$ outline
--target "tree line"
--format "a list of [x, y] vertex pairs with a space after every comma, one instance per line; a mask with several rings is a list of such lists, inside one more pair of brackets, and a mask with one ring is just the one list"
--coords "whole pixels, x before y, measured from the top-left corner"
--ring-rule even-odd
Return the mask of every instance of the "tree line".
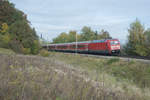
[[19, 53], [30, 54], [37, 54], [39, 50], [40, 46], [39, 43], [39, 39], [34, 28], [31, 28], [30, 23], [27, 19], [27, 15], [23, 12], [18, 9], [16, 9], [13, 3], [11, 3], [7, 0], [0, 0], [0, 47], [2, 48], [6, 48], [11, 49]]
[[71, 30], [73, 31], [69, 31], [69, 33], [63, 32], [57, 37], [53, 39], [53, 43], [62, 43], [75, 42], [77, 37], [77, 41], [85, 41], [94, 40], [107, 39], [111, 39], [112, 38], [109, 33], [109, 32], [103, 29], [99, 32], [98, 31], [94, 31], [89, 27], [85, 26], [81, 29], [81, 33], [80, 34], [76, 32], [78, 31]]

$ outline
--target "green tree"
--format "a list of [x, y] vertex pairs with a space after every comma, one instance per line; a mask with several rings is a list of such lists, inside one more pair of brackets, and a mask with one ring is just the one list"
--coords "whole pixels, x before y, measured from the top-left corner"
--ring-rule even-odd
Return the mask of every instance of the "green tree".
[[75, 31], [70, 31], [68, 35], [68, 42], [75, 42], [76, 40], [76, 36], [77, 32]]
[[40, 45], [39, 46], [39, 41], [38, 40], [34, 40], [32, 44], [31, 51], [32, 54], [36, 54], [39, 53]]
[[144, 34], [146, 38], [146, 39], [145, 43], [148, 55], [149, 57], [150, 55], [150, 28], [148, 28], [144, 33]]
[[104, 30], [103, 28], [98, 36], [98, 39], [112, 39], [112, 38], [109, 33], [109, 32]]
[[4, 24], [2, 23], [7, 23], [8, 25], [8, 26], [15, 22], [15, 21], [20, 20], [26, 19], [26, 15], [21, 11], [15, 8], [13, 3], [11, 3], [7, 0], [0, 0], [0, 25]]
[[62, 33], [57, 37], [53, 39], [53, 43], [67, 43], [68, 41], [68, 37], [67, 33], [64, 32]]
[[25, 14], [21, 11], [15, 8], [14, 4], [11, 3], [7, 0], [0, 0], [0, 47], [3, 47], [10, 48], [17, 52], [24, 53], [24, 52], [29, 53], [36, 54], [40, 47], [39, 46], [39, 40], [37, 35], [35, 29], [31, 28], [30, 25], [29, 21], [27, 19], [27, 15]]
[[81, 36], [80, 40], [83, 41], [94, 40], [95, 38], [95, 33], [90, 27], [84, 26], [81, 31]]
[[146, 37], [146, 41], [149, 46], [150, 44], [150, 28], [148, 28], [144, 33], [144, 34]]
[[146, 39], [144, 33], [145, 28], [144, 27], [138, 19], [136, 19], [136, 21], [132, 23], [131, 24], [129, 29], [128, 30], [129, 33], [127, 47], [126, 45], [126, 50], [128, 54], [136, 55], [145, 56], [147, 55], [147, 49], [145, 47], [145, 43]]
[[38, 46], [36, 47], [39, 47], [39, 43], [36, 43], [34, 42], [39, 40], [38, 39], [38, 38], [34, 29], [32, 29], [26, 21], [16, 21], [15, 23], [10, 26], [10, 30], [9, 33], [10, 31], [12, 38], [13, 36], [13, 41], [15, 41], [19, 43], [21, 47], [20, 50], [22, 50], [24, 48], [30, 48], [30, 50], [26, 50], [31, 52], [29, 53], [35, 54], [35, 52], [33, 48], [35, 47], [35, 44]]
[[110, 33], [104, 30], [101, 31], [99, 35], [98, 32], [99, 31], [93, 31], [90, 27], [84, 26], [82, 29], [80, 34], [79, 34], [75, 31], [74, 30], [70, 31], [69, 32], [68, 34], [64, 32], [60, 34], [60, 35], [53, 39], [53, 43], [60, 43], [75, 42], [76, 41], [76, 37], [77, 37], [77, 41], [87, 41], [92, 40], [105, 39], [109, 39], [112, 37], [108, 34]]
[[98, 31], [95, 31], [94, 34], [94, 40], [98, 40]]

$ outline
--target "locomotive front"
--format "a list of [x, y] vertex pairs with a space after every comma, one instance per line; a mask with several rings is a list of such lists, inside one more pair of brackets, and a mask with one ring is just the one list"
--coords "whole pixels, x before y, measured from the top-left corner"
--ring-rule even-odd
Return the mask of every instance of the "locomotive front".
[[109, 41], [110, 47], [110, 53], [113, 54], [119, 54], [120, 52], [120, 43], [118, 39], [113, 39], [115, 40], [111, 40]]

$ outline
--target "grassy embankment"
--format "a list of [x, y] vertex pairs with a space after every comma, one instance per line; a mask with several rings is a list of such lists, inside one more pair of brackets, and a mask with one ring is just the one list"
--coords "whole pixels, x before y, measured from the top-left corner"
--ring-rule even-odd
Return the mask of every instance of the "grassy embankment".
[[15, 52], [9, 49], [0, 48], [0, 54], [7, 54], [12, 55], [10, 54], [15, 54]]
[[[12, 55], [4, 55], [8, 53], [6, 51], [5, 54], [1, 54], [0, 61], [0, 100], [23, 100], [21, 99], [28, 100], [92, 100], [90, 99], [97, 100], [150, 100], [150, 65], [134, 61], [127, 62], [117, 59], [101, 59], [88, 57], [84, 57], [77, 55], [68, 55], [60, 53], [50, 53], [49, 57], [45, 58], [38, 56], [34, 56]], [[3, 52], [0, 48], [0, 53], [4, 53]]]
[[85, 57], [78, 55], [68, 55], [60, 53], [55, 53], [55, 59], [62, 61], [75, 67], [81, 69], [86, 70], [90, 79], [98, 81], [103, 83], [106, 88], [109, 88], [113, 90], [118, 89], [125, 92], [125, 94], [132, 94], [138, 96], [138, 95], [142, 96], [143, 95], [142, 99], [144, 100], [144, 98], [149, 98], [150, 96], [150, 64], [146, 64], [141, 62], [139, 62], [132, 60], [128, 62], [121, 60], [117, 58], [111, 59], [102, 59], [90, 57]]

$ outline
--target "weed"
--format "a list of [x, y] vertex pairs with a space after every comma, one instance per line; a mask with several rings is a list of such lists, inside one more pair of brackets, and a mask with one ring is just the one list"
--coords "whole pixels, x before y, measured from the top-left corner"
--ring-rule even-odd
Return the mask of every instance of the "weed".
[[[120, 60], [118, 61], [114, 61], [111, 65], [107, 63], [109, 59], [100, 59], [90, 58], [80, 56], [68, 55], [56, 53], [52, 53], [52, 56], [46, 58], [38, 56], [34, 56], [12, 55], [0, 55], [0, 96], [0, 100], [11, 100], [9, 99], [18, 100], [144, 100], [150, 100], [149, 92], [150, 94], [149, 87], [149, 77], [150, 73], [149, 69], [149, 65], [143, 64], [138, 63], [130, 65]], [[123, 64], [125, 66], [119, 66]], [[147, 90], [144, 89], [147, 88]]]
[[119, 62], [121, 60], [118, 58], [112, 58], [108, 60], [107, 63], [109, 65], [116, 62]]
[[41, 51], [40, 49], [40, 55], [44, 57], [47, 57], [51, 54], [46, 50], [42, 49]]

